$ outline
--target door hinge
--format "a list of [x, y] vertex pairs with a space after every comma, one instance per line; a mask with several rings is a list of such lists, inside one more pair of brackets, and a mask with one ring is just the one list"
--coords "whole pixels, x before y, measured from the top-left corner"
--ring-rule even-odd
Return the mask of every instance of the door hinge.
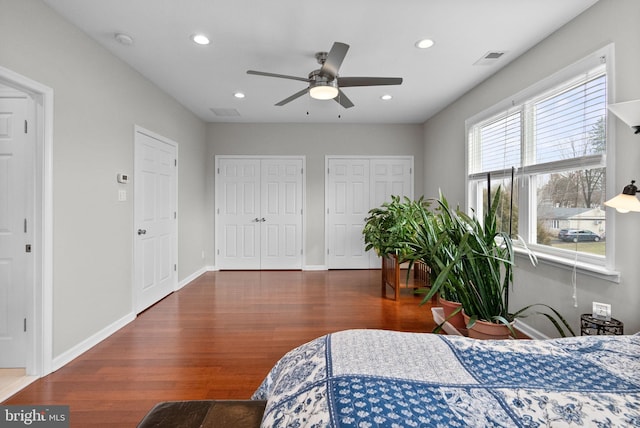
[[329, 255], [329, 249], [327, 249], [327, 255]]
[[27, 134], [28, 132], [28, 122], [26, 119], [24, 122], [24, 133]]
[[177, 219], [177, 214], [178, 213], [174, 212], [174, 219]]
[[26, 332], [27, 330], [27, 320], [28, 319], [24, 318], [23, 323], [23, 331]]
[[25, 217], [24, 222], [24, 233], [27, 233], [27, 220]]
[[177, 264], [174, 264], [174, 271], [177, 271]]
[[32, 248], [31, 244], [26, 244], [25, 248], [25, 252], [27, 253], [31, 253], [32, 252]]

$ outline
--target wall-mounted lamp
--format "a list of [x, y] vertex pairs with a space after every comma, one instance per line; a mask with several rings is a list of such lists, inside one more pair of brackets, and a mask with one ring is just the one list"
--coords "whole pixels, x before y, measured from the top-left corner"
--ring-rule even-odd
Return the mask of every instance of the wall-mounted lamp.
[[[640, 201], [636, 196], [638, 189], [633, 179], [630, 184], [624, 187], [623, 192], [617, 196], [605, 202], [604, 205], [614, 208], [619, 212], [623, 213], [627, 213], [631, 211], [640, 212]], [[640, 134], [640, 100], [631, 101], [608, 105], [608, 109], [630, 127], [635, 130], [635, 134]]]
[[623, 192], [615, 197], [605, 202], [604, 205], [614, 208], [621, 213], [627, 213], [631, 211], [640, 212], [640, 201], [636, 196], [638, 189], [635, 184], [635, 180], [632, 180], [630, 184], [624, 187]]
[[640, 134], [640, 100], [631, 101], [608, 105], [608, 109], [629, 126], [635, 130], [635, 134]]

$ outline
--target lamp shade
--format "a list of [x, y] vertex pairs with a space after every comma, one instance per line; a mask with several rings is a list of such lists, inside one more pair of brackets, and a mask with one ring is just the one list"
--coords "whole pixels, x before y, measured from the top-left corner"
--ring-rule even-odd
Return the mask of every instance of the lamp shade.
[[640, 133], [640, 100], [631, 101], [608, 105], [608, 109], [629, 126], [636, 130], [635, 134]]
[[623, 213], [627, 213], [631, 211], [640, 212], [640, 201], [636, 196], [637, 190], [637, 186], [635, 186], [635, 180], [632, 180], [631, 183], [624, 188], [622, 193], [611, 199], [605, 202], [604, 205], [614, 208], [619, 212]]

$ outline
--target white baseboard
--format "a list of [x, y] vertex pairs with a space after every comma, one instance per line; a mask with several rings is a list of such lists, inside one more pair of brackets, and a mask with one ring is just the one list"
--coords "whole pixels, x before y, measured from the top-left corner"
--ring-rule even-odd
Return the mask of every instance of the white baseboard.
[[136, 317], [135, 313], [131, 312], [95, 334], [89, 337], [80, 343], [53, 359], [52, 364], [52, 372], [56, 371], [96, 345], [114, 333], [134, 320]]
[[514, 324], [517, 329], [524, 334], [532, 339], [549, 339], [550, 337], [533, 328], [520, 320], [516, 320]]
[[189, 283], [194, 280], [201, 275], [208, 271], [208, 267], [203, 267], [185, 278], [178, 283], [175, 291], [177, 291], [181, 289]]
[[303, 272], [304, 271], [317, 271], [328, 270], [327, 266], [325, 265], [306, 265], [302, 267]]

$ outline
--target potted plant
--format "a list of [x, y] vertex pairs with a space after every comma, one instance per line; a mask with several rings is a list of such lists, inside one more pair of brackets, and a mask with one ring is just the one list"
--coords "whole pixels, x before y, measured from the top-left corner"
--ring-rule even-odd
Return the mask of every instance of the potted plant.
[[[365, 251], [373, 249], [381, 257], [382, 265], [382, 292], [386, 295], [386, 287], [390, 286], [395, 289], [396, 299], [399, 295], [399, 280], [400, 264], [406, 261], [408, 252], [412, 250], [409, 244], [414, 229], [411, 222], [418, 219], [426, 208], [427, 202], [423, 198], [412, 200], [406, 197], [392, 196], [390, 202], [385, 202], [379, 207], [370, 210], [362, 232], [366, 246]], [[407, 283], [409, 278], [407, 275]]]
[[[548, 311], [534, 311], [550, 320], [562, 337], [566, 336], [567, 332], [574, 335], [573, 331], [564, 318], [553, 307], [540, 303], [532, 304], [513, 312], [509, 312], [509, 294], [513, 279], [514, 253], [513, 241], [511, 235], [497, 230], [496, 213], [500, 197], [500, 188], [498, 188], [482, 223], [475, 215], [470, 216], [458, 209], [452, 210], [443, 194], [437, 201], [437, 209], [432, 222], [433, 227], [426, 226], [424, 221], [413, 223], [414, 230], [412, 245], [413, 258], [419, 258], [431, 266], [434, 276], [430, 289], [423, 301], [428, 301], [435, 293], [454, 294], [461, 304], [461, 309], [467, 316], [467, 326], [470, 336], [475, 336], [474, 327], [486, 323], [503, 326], [508, 335], [514, 335], [513, 322], [516, 318], [528, 316], [535, 308], [544, 308]], [[535, 256], [529, 251], [531, 263], [536, 264]]]
[[428, 205], [423, 198], [414, 201], [407, 197], [401, 198], [393, 195], [390, 202], [385, 202], [379, 207], [369, 210], [363, 230], [366, 251], [374, 249], [379, 256], [390, 255], [398, 256], [402, 260], [411, 249], [409, 245], [411, 235], [414, 231], [411, 221], [419, 218], [424, 209]]

